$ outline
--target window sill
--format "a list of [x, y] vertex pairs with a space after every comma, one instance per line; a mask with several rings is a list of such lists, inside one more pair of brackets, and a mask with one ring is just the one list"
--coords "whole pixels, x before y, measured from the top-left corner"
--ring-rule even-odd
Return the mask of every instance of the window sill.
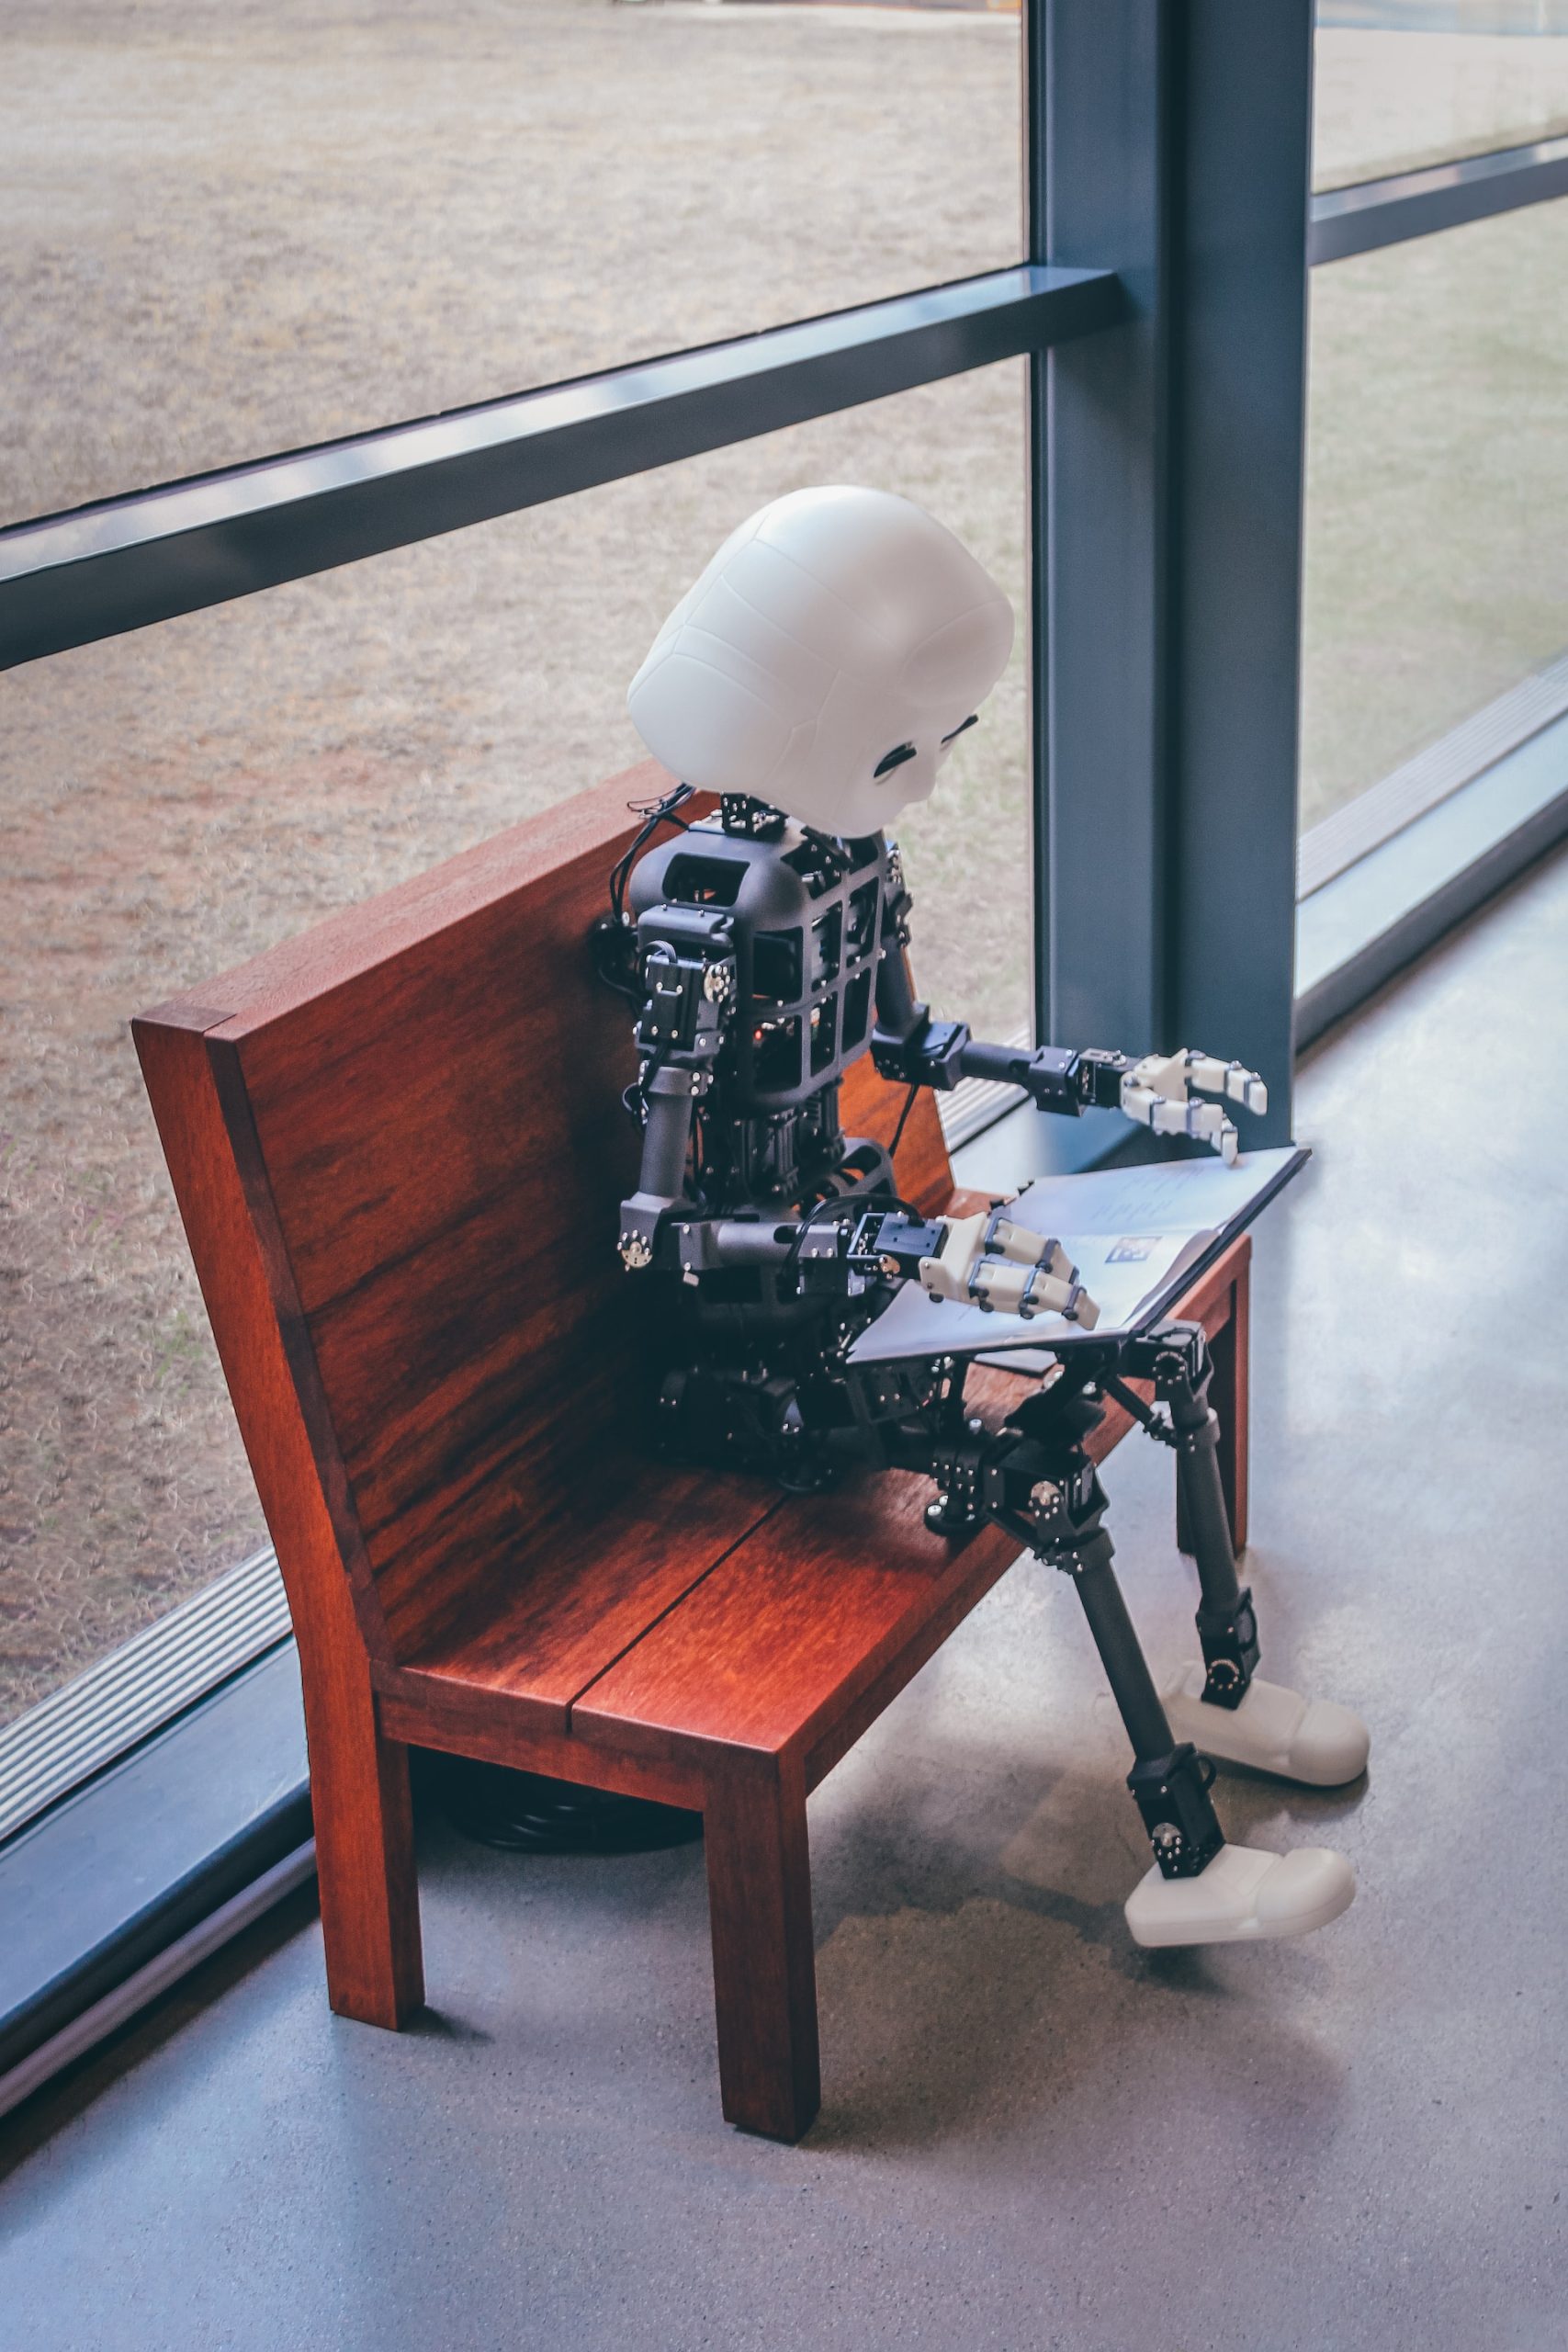
[[1297, 910], [1296, 1046], [1303, 1049], [1568, 833], [1568, 716], [1556, 719], [1304, 898]]

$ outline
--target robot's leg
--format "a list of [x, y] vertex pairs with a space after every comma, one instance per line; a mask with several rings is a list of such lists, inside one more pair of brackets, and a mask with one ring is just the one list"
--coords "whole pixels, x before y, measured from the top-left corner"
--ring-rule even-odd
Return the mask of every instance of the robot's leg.
[[1145, 1946], [1171, 1946], [1287, 1937], [1325, 1925], [1349, 1905], [1356, 1883], [1348, 1862], [1325, 1849], [1307, 1849], [1285, 1856], [1226, 1844], [1210, 1797], [1213, 1769], [1190, 1743], [1175, 1739], [1113, 1573], [1111, 1542], [1099, 1522], [1104, 1498], [1093, 1480], [1090, 1507], [1064, 1520], [1044, 1555], [1072, 1576], [1135, 1756], [1128, 1783], [1150, 1836], [1155, 1862], [1125, 1905], [1126, 1918], [1135, 1940]]
[[1150, 1367], [1157, 1393], [1170, 1410], [1182, 1503], [1199, 1573], [1201, 1598], [1196, 1619], [1204, 1665], [1180, 1669], [1166, 1685], [1164, 1702], [1179, 1736], [1192, 1740], [1205, 1753], [1311, 1785], [1337, 1786], [1356, 1779], [1366, 1766], [1370, 1745], [1368, 1729], [1350, 1710], [1329, 1700], [1314, 1700], [1256, 1676], [1259, 1645], [1251, 1591], [1239, 1584], [1219, 1464], [1219, 1424], [1207, 1401], [1211, 1367], [1202, 1332], [1196, 1327], [1176, 1325], [1154, 1335], [1156, 1351]]

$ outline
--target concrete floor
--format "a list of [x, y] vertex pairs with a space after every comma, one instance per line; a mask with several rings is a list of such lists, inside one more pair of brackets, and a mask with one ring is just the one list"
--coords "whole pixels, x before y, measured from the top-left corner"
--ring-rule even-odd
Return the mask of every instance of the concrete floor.
[[[1565, 2342], [1561, 1660], [1566, 1619], [1560, 1498], [1568, 1006], [1561, 984], [1568, 862], [1560, 856], [1311, 1058], [1298, 1123], [1318, 1159], [1258, 1235], [1253, 1577], [1269, 1667], [1360, 1705], [1375, 1727], [1371, 1783], [1323, 1797], [1230, 1775], [1221, 1793], [1232, 1835], [1346, 1847], [1362, 1875], [1352, 1913], [1301, 1945], [1155, 1957], [1131, 1947], [1119, 1907], [1140, 1866], [1120, 1742], [1066, 1583], [1022, 1566], [1002, 1584], [813, 1800], [826, 2097], [820, 2122], [797, 2150], [742, 2140], [717, 2117], [701, 1853], [542, 1864], [428, 1838], [423, 1877], [432, 2016], [399, 2039], [330, 2018], [310, 1912], [280, 1916], [7, 2127], [10, 2173], [0, 2204], [0, 2339], [30, 2352], [535, 2346], [1071, 2347], [1073, 2352], [1544, 2352]], [[1191, 1593], [1170, 1549], [1167, 1459], [1124, 1447], [1111, 1465], [1115, 1519], [1132, 1604], [1160, 1658], [1180, 1650]]]

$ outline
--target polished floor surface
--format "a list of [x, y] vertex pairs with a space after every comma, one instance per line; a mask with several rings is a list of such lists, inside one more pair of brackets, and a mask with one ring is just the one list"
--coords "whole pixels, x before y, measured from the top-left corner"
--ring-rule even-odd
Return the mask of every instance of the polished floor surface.
[[[1120, 1905], [1142, 1866], [1118, 1734], [1066, 1583], [1026, 1564], [1010, 1574], [812, 1801], [826, 2102], [798, 2149], [741, 2139], [717, 2117], [700, 1849], [622, 1860], [521, 1861], [429, 1835], [423, 1875], [431, 2015], [400, 2038], [331, 2018], [309, 1909], [279, 1917], [3, 2129], [0, 2341], [34, 2352], [246, 2352], [833, 2346], [1145, 2352], [1548, 2352], [1568, 2342], [1564, 2099], [1564, 1628], [1562, 1372], [1568, 1317], [1568, 859], [1558, 858], [1314, 1054], [1302, 1081], [1298, 1126], [1318, 1156], [1258, 1238], [1253, 1553], [1268, 1669], [1358, 1704], [1375, 1730], [1369, 1781], [1320, 1796], [1230, 1774], [1220, 1791], [1233, 1836], [1343, 1846], [1362, 1877], [1352, 1912], [1302, 1944], [1156, 1957], [1131, 1946]], [[1126, 1445], [1112, 1463], [1113, 1522], [1133, 1608], [1161, 1660], [1185, 1654], [1192, 1594], [1170, 1540], [1168, 1458]]]

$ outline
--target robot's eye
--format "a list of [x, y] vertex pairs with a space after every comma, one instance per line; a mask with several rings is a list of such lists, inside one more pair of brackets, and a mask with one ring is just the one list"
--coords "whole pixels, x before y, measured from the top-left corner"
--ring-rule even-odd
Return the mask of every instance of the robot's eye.
[[977, 724], [978, 713], [968, 715], [954, 729], [941, 739], [942, 745], [949, 744], [968, 729]]
[[912, 743], [906, 743], [888, 752], [877, 764], [874, 771], [874, 777], [880, 779], [916, 756], [916, 746]]

